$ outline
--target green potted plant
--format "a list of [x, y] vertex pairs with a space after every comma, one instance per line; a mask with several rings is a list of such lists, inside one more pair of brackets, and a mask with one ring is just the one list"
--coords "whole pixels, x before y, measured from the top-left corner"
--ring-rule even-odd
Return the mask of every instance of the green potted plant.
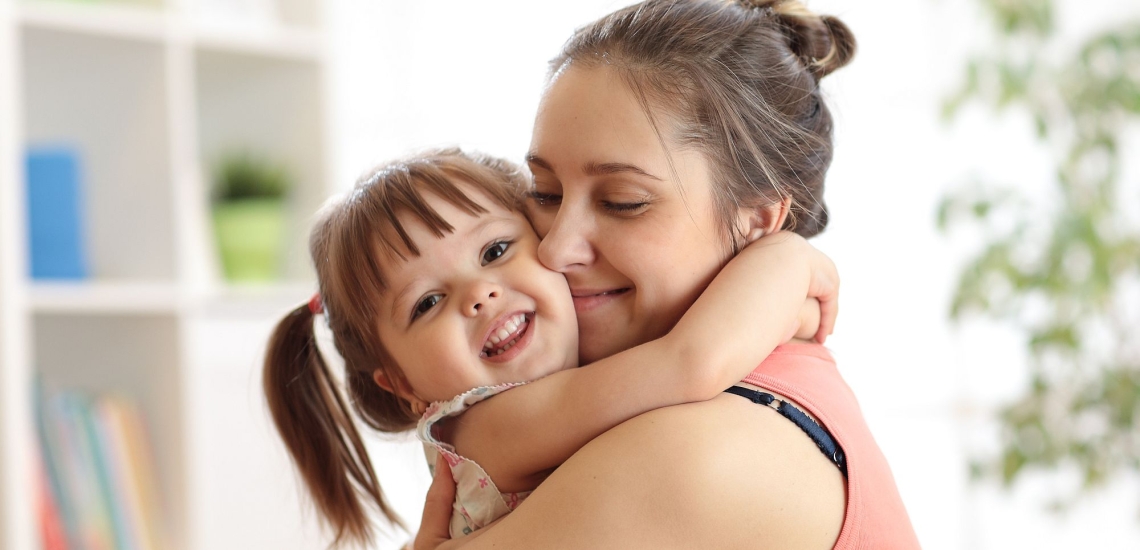
[[286, 199], [293, 183], [287, 169], [278, 162], [246, 152], [225, 155], [217, 166], [214, 179], [212, 203], [214, 229], [225, 277], [228, 281], [245, 282], [262, 282], [275, 279], [280, 275], [284, 241]]

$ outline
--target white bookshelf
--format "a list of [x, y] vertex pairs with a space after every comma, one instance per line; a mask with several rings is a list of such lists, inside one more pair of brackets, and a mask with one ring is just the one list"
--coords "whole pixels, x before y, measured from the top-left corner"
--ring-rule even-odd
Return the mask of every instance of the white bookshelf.
[[[301, 519], [289, 467], [269, 425], [260, 395], [257, 362], [273, 322], [289, 307], [301, 302], [313, 288], [304, 241], [312, 213], [334, 187], [330, 174], [326, 41], [321, 0], [0, 0], [0, 443], [0, 549], [39, 549], [34, 502], [37, 446], [32, 427], [32, 384], [38, 376], [48, 387], [124, 395], [141, 405], [151, 440], [163, 506], [162, 515], [173, 550], [264, 547], [312, 547], [317, 539], [298, 540], [290, 529], [260, 519], [281, 510], [287, 523]], [[210, 231], [207, 178], [221, 153], [238, 147], [286, 161], [299, 185], [292, 199], [286, 279], [272, 286], [234, 287], [221, 282]], [[28, 275], [23, 162], [28, 146], [66, 144], [78, 150], [82, 169], [90, 279], [77, 283], [33, 282]], [[244, 2], [255, 7], [251, 15], [231, 11]]]

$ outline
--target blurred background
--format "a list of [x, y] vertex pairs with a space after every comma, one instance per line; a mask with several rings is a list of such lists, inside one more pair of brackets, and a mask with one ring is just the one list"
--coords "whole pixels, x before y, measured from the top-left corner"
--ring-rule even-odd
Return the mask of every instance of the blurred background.
[[[321, 548], [328, 545], [272, 427], [260, 391], [260, 360], [271, 325], [315, 290], [305, 244], [312, 214], [326, 197], [346, 189], [372, 164], [422, 147], [455, 144], [521, 161], [549, 60], [574, 28], [627, 3], [610, 0], [540, 3], [511, 0], [411, 2], [337, 0], [0, 0], [0, 548], [172, 548], [176, 549]], [[855, 61], [823, 82], [836, 122], [836, 153], [826, 189], [832, 224], [815, 243], [835, 260], [843, 277], [842, 315], [830, 345], [891, 465], [920, 540], [928, 549], [1140, 548], [1140, 434], [1134, 422], [1140, 397], [1140, 132], [1140, 4], [1123, 0], [809, 0], [810, 9], [839, 16], [860, 41]], [[414, 528], [429, 479], [418, 444], [407, 438], [374, 436], [369, 442], [383, 489]], [[387, 532], [378, 547], [395, 549], [408, 535]]]

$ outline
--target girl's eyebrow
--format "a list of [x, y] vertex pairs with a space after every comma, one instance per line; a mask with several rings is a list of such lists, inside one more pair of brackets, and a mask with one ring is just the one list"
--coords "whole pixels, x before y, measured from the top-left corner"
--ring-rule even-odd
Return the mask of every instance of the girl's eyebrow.
[[[469, 238], [475, 238], [489, 226], [499, 223], [511, 223], [512, 218], [491, 214], [484, 214], [478, 224], [468, 230], [464, 237]], [[414, 278], [392, 297], [391, 317], [394, 322], [399, 323], [400, 316], [398, 311], [404, 297], [414, 288], [419, 280], [418, 278]]]
[[410, 293], [411, 289], [415, 287], [415, 281], [412, 282], [404, 286], [402, 290], [392, 298], [391, 319], [397, 326], [402, 325], [400, 320], [402, 316], [400, 312], [402, 301], [406, 295]]

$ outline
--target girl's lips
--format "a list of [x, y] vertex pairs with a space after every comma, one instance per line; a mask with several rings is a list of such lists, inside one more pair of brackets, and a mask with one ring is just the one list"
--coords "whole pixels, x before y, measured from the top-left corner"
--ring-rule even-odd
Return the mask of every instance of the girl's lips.
[[630, 288], [618, 288], [609, 290], [572, 290], [572, 296], [576, 313], [581, 314], [602, 307], [619, 299], [630, 291]]
[[[509, 361], [518, 356], [529, 344], [532, 340], [534, 325], [536, 321], [534, 312], [525, 312], [525, 320], [520, 333], [516, 335], [512, 335], [509, 339], [517, 339], [517, 341], [507, 350], [497, 355], [491, 356], [487, 356], [483, 355], [483, 351], [480, 352], [482, 359], [492, 362], [501, 363]], [[496, 326], [495, 330], [506, 321], [500, 321]], [[508, 318], [513, 317], [514, 313], [505, 317]]]

